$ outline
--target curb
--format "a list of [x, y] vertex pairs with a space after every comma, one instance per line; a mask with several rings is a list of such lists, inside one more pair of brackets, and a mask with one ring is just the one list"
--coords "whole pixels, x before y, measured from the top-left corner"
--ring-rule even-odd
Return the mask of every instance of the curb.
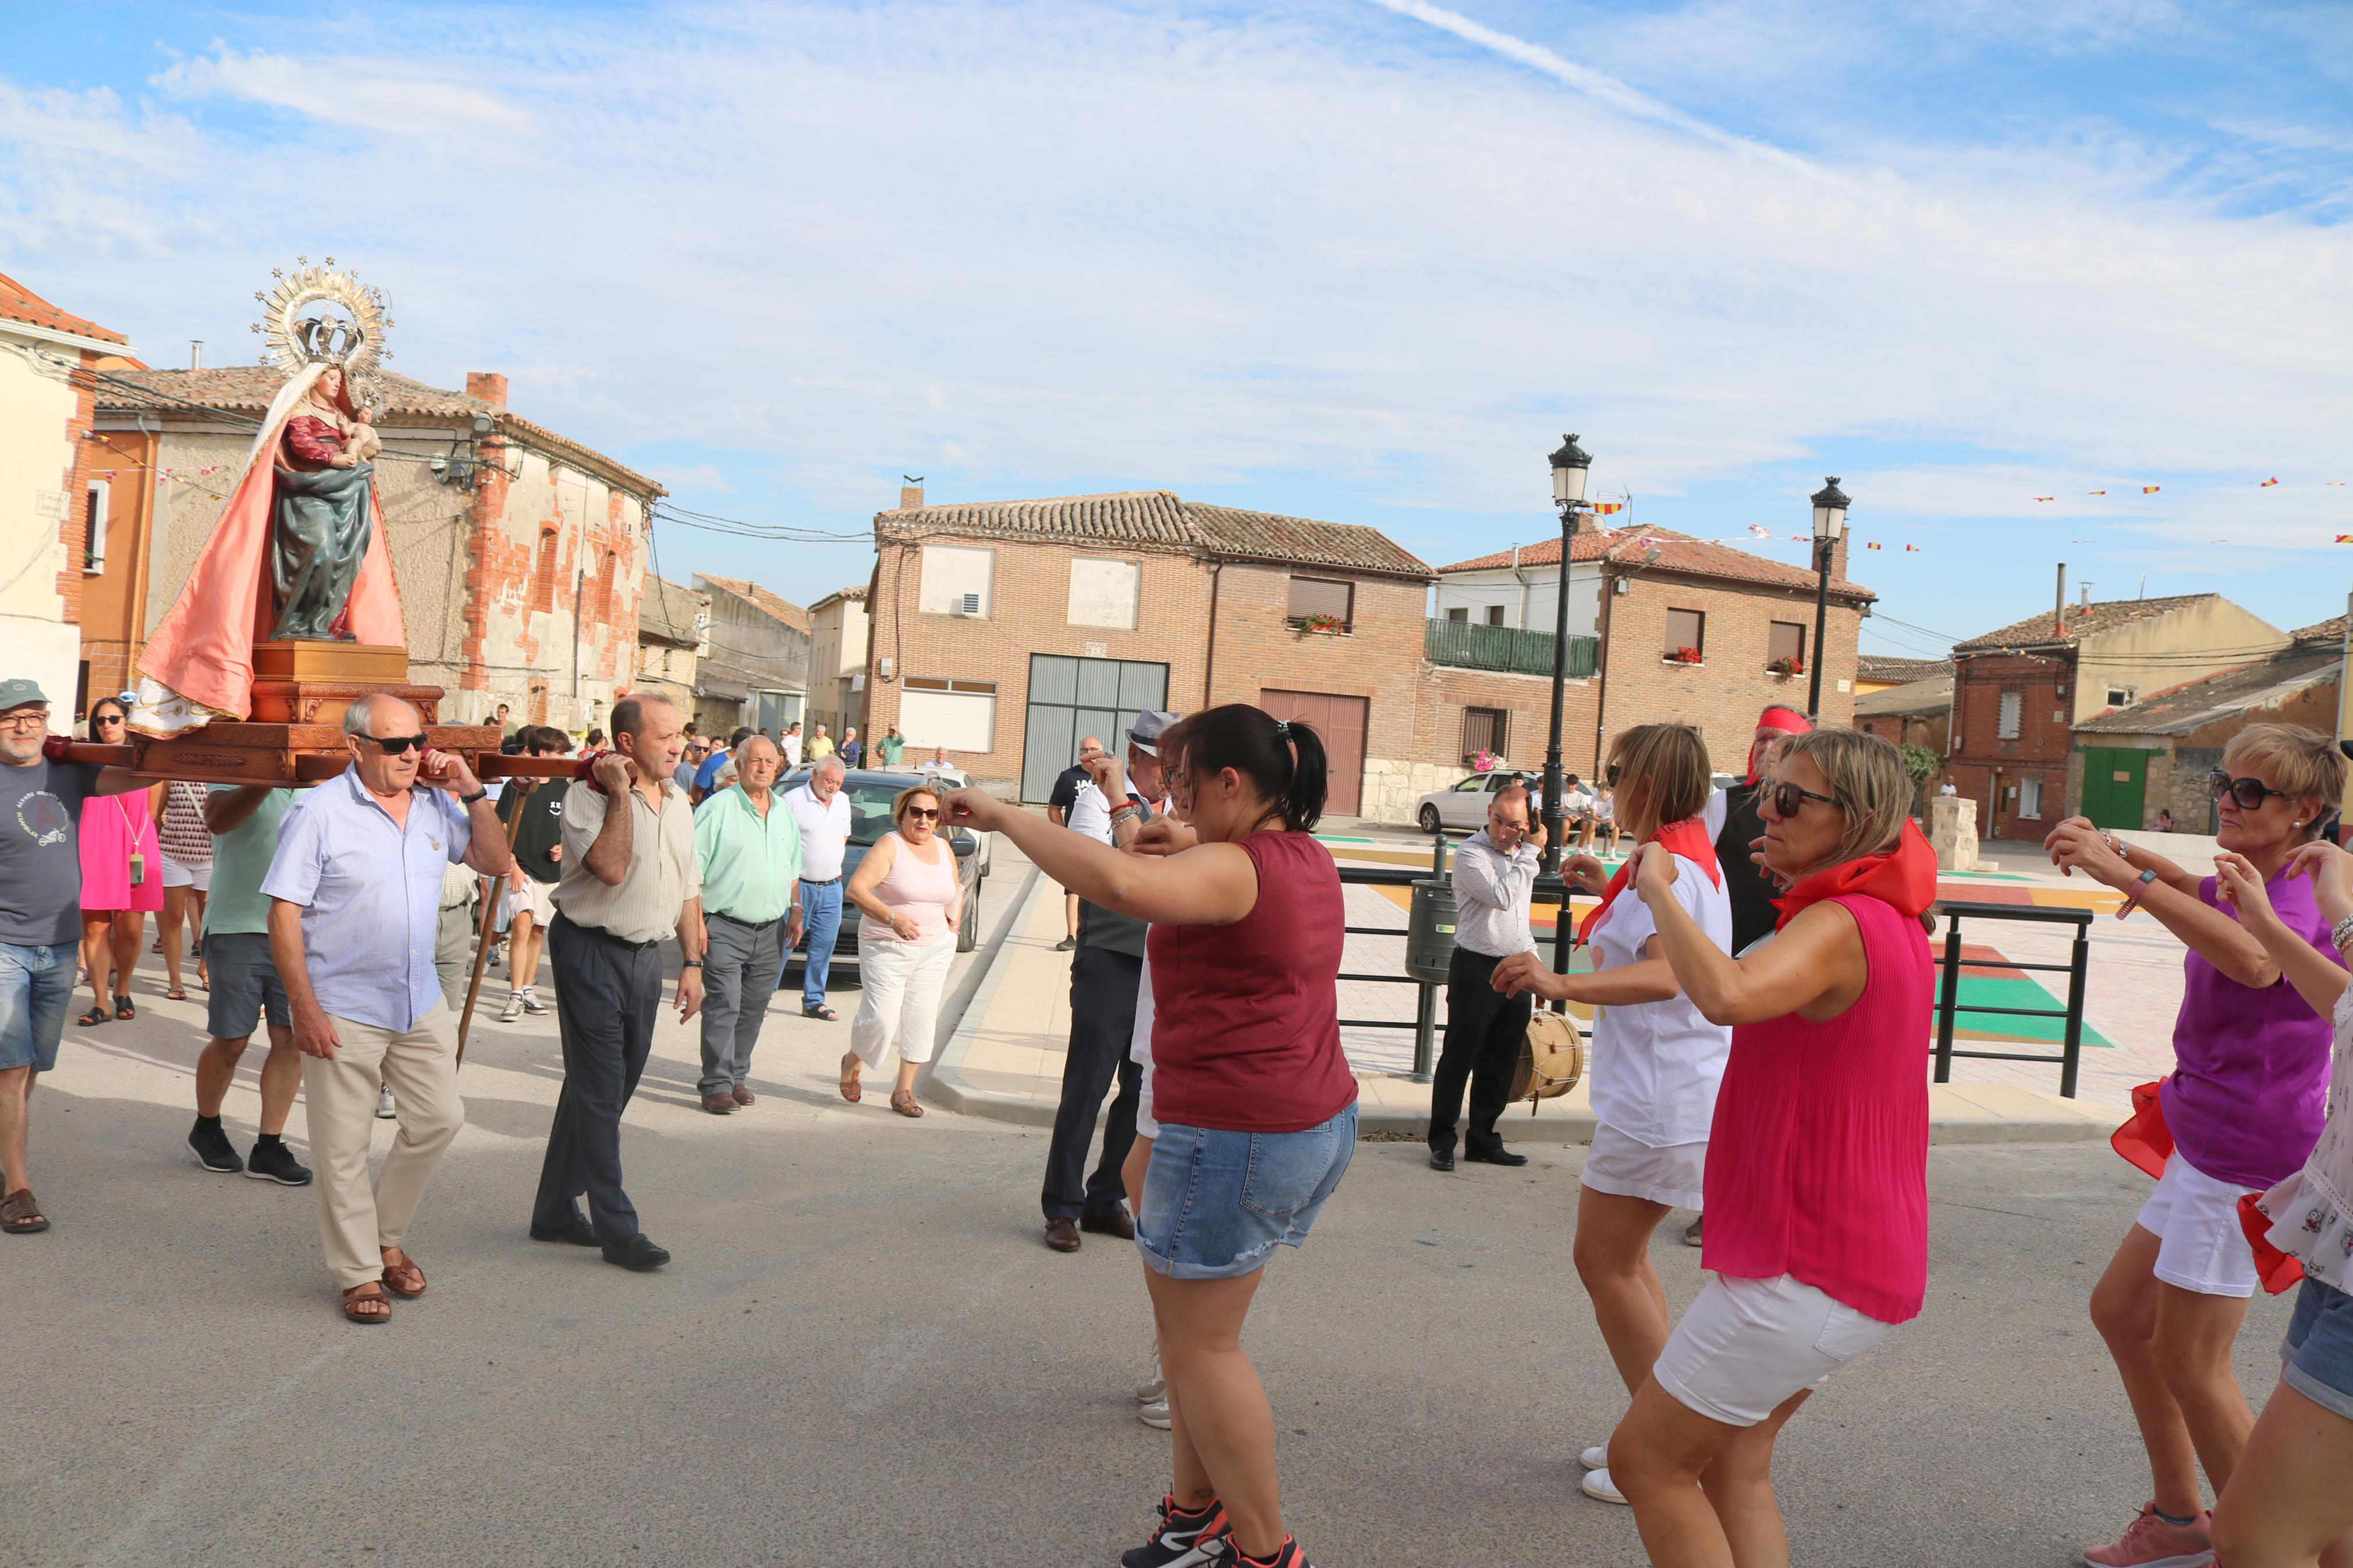
[[1051, 1127], [1056, 1109], [1028, 1098], [979, 1089], [963, 1081], [959, 1069], [1008, 967], [1011, 935], [1024, 927], [1044, 879], [1033, 865], [1027, 882], [991, 942], [981, 977], [965, 1002], [951, 1037], [936, 1055], [926, 1081], [921, 1086], [925, 1098], [947, 1110], [1023, 1125]]

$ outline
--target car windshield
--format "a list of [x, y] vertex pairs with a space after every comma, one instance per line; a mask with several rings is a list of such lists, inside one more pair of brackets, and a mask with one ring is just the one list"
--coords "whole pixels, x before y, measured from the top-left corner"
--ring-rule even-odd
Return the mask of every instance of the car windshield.
[[874, 780], [844, 782], [843, 792], [850, 801], [852, 821], [849, 842], [870, 847], [895, 827], [891, 810], [899, 793], [909, 785], [908, 782]]

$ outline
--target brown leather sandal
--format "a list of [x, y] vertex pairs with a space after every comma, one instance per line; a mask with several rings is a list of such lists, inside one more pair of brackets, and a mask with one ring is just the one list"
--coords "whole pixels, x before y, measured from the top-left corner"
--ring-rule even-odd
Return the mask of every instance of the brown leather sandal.
[[403, 1252], [401, 1263], [386, 1262], [381, 1278], [384, 1286], [394, 1294], [405, 1300], [412, 1300], [423, 1295], [427, 1286], [422, 1269]]
[[[390, 1305], [382, 1287], [375, 1281], [367, 1281], [343, 1291], [342, 1295], [342, 1313], [352, 1322], [366, 1325], [379, 1325], [388, 1322], [391, 1317]], [[362, 1310], [372, 1305], [375, 1310]]]
[[9, 1234], [32, 1234], [48, 1229], [49, 1223], [29, 1187], [16, 1189], [0, 1199], [0, 1230]]
[[912, 1091], [902, 1093], [894, 1090], [890, 1099], [891, 1109], [902, 1115], [912, 1118], [921, 1118], [924, 1113], [923, 1108], [917, 1103]]
[[862, 1097], [862, 1091], [859, 1078], [859, 1059], [853, 1055], [845, 1055], [839, 1087], [842, 1097], [847, 1102], [859, 1103]]

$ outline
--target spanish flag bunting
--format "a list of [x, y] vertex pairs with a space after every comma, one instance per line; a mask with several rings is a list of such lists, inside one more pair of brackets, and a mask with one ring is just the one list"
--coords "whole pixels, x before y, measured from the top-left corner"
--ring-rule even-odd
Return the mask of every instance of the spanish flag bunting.
[[1598, 513], [1606, 515], [1614, 514], [1625, 510], [1625, 503], [1621, 502], [1613, 503], [1604, 502], [1595, 504], [1593, 510]]
[[2087, 493], [2094, 497], [2104, 496], [2108, 493], [2105, 489], [2095, 489]]
[[2038, 502], [2048, 502], [2055, 500], [2055, 496], [2037, 496], [2032, 499]]
[[2146, 485], [2141, 488], [2141, 491], [2144, 495], [2157, 493], [2160, 490], [2161, 486], [2156, 485]]
[[2335, 488], [2342, 488], [2346, 486], [2347, 481], [2327, 481], [2326, 483], [2328, 487]]
[[1922, 552], [1919, 546], [1907, 542], [1905, 546], [1905, 552]]
[[2348, 543], [2353, 543], [2353, 535], [2344, 534], [2335, 535], [2335, 542], [2342, 544]]
[[1870, 551], [1879, 551], [1883, 549], [1883, 545], [1877, 542], [1866, 542], [1865, 548]]
[[2260, 482], [2258, 488], [2268, 488], [2278, 485], [2280, 482], [2275, 476]]

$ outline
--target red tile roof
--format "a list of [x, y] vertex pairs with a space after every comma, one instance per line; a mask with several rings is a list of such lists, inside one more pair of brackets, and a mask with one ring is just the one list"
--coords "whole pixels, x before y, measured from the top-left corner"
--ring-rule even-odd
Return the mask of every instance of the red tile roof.
[[[1628, 567], [1641, 564], [1650, 547], [1661, 552], [1648, 570], [1781, 588], [1814, 589], [1818, 576], [1813, 571], [1760, 557], [1725, 544], [1699, 540], [1671, 529], [1628, 530], [1613, 535], [1579, 533], [1573, 543], [1573, 563], [1600, 562], [1606, 555], [1611, 565]], [[1561, 542], [1556, 537], [1519, 548], [1518, 563], [1522, 566], [1558, 566]], [[1439, 569], [1441, 574], [1506, 569], [1514, 563], [1508, 549]], [[1831, 580], [1831, 596], [1851, 602], [1875, 601], [1875, 593], [1841, 576]]]
[[1183, 500], [1171, 491], [1155, 490], [1023, 500], [948, 504], [881, 511], [874, 518], [878, 534], [944, 533], [1161, 546], [1229, 559], [1262, 561], [1429, 580], [1430, 567], [1375, 529]]
[[128, 343], [123, 334], [62, 310], [5, 275], [0, 275], [0, 318], [73, 335], [119, 344]]
[[1980, 652], [2071, 644], [2083, 637], [2221, 598], [2219, 594], [2203, 593], [2144, 599], [2067, 605], [2064, 613], [2064, 636], [2054, 635], [2057, 607], [1956, 645], [1955, 652]]

